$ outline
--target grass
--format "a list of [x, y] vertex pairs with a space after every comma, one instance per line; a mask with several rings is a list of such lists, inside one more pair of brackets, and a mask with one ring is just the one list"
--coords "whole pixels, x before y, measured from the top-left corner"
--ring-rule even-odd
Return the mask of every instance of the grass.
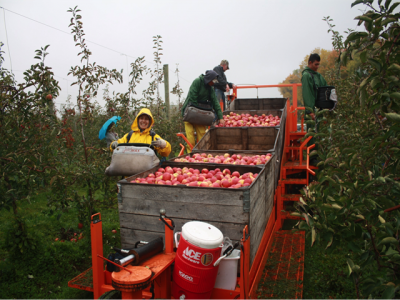
[[349, 256], [349, 252], [347, 249], [339, 247], [330, 253], [327, 253], [324, 246], [318, 244], [311, 247], [311, 239], [306, 237], [305, 256], [303, 298], [324, 299], [356, 299], [357, 297], [354, 283], [351, 280], [348, 276], [348, 269], [346, 260]]
[[[303, 282], [299, 282], [295, 279], [288, 280], [278, 274], [277, 280], [273, 280], [265, 277], [266, 272], [275, 270], [278, 264], [285, 269], [285, 262], [288, 267], [288, 272], [293, 274], [297, 271], [298, 265], [296, 256], [289, 264], [273, 253], [270, 253], [264, 271], [264, 275], [260, 281], [259, 286], [259, 298], [295, 298], [296, 293], [299, 292], [299, 284], [303, 283], [303, 299], [356, 299], [356, 293], [354, 283], [347, 277], [348, 271], [346, 260], [351, 255], [347, 249], [338, 247], [333, 251], [327, 252], [324, 246], [316, 244], [311, 248], [311, 237], [306, 237], [305, 245], [304, 268], [304, 275]], [[290, 230], [297, 221], [286, 220], [282, 230]]]
[[[18, 249], [9, 251], [15, 237], [11, 234], [15, 225], [13, 213], [8, 211], [0, 211], [0, 287], [3, 292], [1, 298], [33, 298], [38, 299], [55, 298], [76, 299], [93, 298], [93, 293], [74, 289], [69, 287], [67, 282], [91, 266], [91, 253], [89, 221], [82, 229], [78, 229], [78, 209], [73, 207], [66, 213], [63, 213], [59, 216], [55, 215], [49, 216], [47, 205], [46, 192], [42, 192], [32, 199], [30, 203], [20, 203], [19, 210], [21, 217], [26, 225], [28, 236], [35, 244], [35, 249], [21, 253]], [[104, 256], [108, 256], [111, 246], [120, 247], [119, 220], [117, 205], [117, 199], [111, 207], [102, 207], [97, 210], [101, 213], [103, 228]], [[75, 232], [78, 238], [81, 233], [83, 238], [72, 243], [69, 238], [74, 236]], [[111, 229], [116, 229], [118, 233], [112, 234]], [[59, 241], [64, 238], [64, 242]]]

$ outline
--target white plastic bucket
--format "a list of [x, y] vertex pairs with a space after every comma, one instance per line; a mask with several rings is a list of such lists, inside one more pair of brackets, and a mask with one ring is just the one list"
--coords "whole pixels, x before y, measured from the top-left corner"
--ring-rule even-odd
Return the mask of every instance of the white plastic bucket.
[[214, 287], [216, 288], [228, 290], [235, 290], [236, 287], [237, 277], [238, 262], [240, 258], [240, 250], [234, 249], [230, 256], [224, 258], [220, 263], [216, 281]]

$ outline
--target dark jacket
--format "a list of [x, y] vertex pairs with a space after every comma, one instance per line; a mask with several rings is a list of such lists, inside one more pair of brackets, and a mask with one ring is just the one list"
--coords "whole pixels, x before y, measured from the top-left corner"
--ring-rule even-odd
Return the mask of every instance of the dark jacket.
[[214, 89], [215, 88], [219, 89], [225, 92], [226, 90], [226, 85], [228, 84], [230, 88], [232, 88], [233, 83], [227, 82], [227, 77], [226, 79], [225, 73], [222, 66], [218, 65], [213, 69], [218, 75], [218, 83], [214, 85]]
[[223, 119], [223, 115], [221, 110], [220, 105], [216, 97], [214, 88], [205, 83], [204, 78], [203, 74], [196, 78], [193, 82], [190, 87], [187, 97], [183, 105], [182, 110], [182, 117], [189, 102], [195, 105], [199, 103], [203, 103], [207, 102], [207, 100], [211, 102], [211, 104], [219, 119]]
[[[314, 108], [316, 99], [316, 90], [314, 86], [314, 82], [315, 81], [316, 87], [326, 86], [327, 84], [326, 80], [325, 80], [321, 74], [312, 70], [308, 67], [304, 67], [306, 68], [302, 71], [302, 76], [301, 80], [302, 86], [302, 91], [303, 99], [305, 107], [307, 107]], [[313, 80], [313, 79], [310, 73], [312, 73], [314, 77], [314, 81]]]

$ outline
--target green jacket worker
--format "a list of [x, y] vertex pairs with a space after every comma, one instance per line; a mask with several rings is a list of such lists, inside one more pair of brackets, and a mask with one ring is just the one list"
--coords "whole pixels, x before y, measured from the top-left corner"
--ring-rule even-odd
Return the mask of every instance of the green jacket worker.
[[[215, 112], [220, 123], [224, 124], [223, 116], [220, 105], [217, 99], [213, 86], [216, 83], [218, 83], [218, 74], [212, 70], [207, 70], [205, 75], [201, 75], [193, 81], [191, 85], [189, 90], [188, 95], [183, 105], [182, 110], [182, 115], [183, 117], [186, 108], [190, 103], [196, 106], [199, 104], [209, 103]], [[192, 124], [188, 122], [184, 122], [185, 126], [186, 136], [189, 142], [194, 146], [196, 143], [194, 135], [194, 130], [196, 130], [197, 136], [197, 143], [203, 137], [206, 131], [206, 126], [200, 125]]]
[[[309, 107], [314, 109], [317, 95], [317, 91], [316, 88], [324, 86], [328, 86], [326, 81], [321, 74], [317, 72], [320, 64], [320, 56], [316, 53], [310, 55], [308, 62], [308, 66], [302, 71], [302, 77], [301, 81], [302, 85], [302, 94], [305, 107]], [[314, 112], [311, 112], [310, 115], [313, 120], [315, 120]]]
[[[138, 114], [133, 122], [131, 126], [132, 132], [125, 134], [122, 138], [112, 142], [110, 146], [111, 151], [115, 149], [119, 144], [126, 143], [140, 143], [151, 144], [159, 155], [166, 157], [170, 154], [171, 150], [171, 146], [169, 142], [163, 139], [159, 135], [155, 134], [154, 140], [150, 134], [150, 131], [154, 123], [154, 119], [150, 110], [144, 107]], [[129, 140], [127, 139], [130, 134]]]

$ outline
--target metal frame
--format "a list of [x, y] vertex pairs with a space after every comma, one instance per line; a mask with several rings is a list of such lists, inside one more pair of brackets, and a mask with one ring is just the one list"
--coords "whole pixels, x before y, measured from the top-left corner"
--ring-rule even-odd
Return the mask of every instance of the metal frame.
[[[286, 184], [309, 184], [309, 173], [314, 174], [315, 167], [309, 165], [309, 152], [315, 145], [307, 147], [308, 138], [300, 144], [297, 141], [305, 136], [303, 117], [301, 121], [301, 131], [297, 132], [297, 111], [304, 110], [304, 107], [297, 107], [297, 87], [302, 84], [282, 84], [280, 85], [263, 85], [239, 86], [233, 89], [233, 95], [228, 96], [228, 101], [233, 101], [236, 97], [238, 89], [281, 87], [293, 87], [293, 105], [288, 100], [286, 106], [287, 114], [284, 143], [279, 182], [275, 191], [273, 208], [253, 262], [250, 269], [250, 238], [248, 226], [244, 228], [241, 243], [240, 277], [238, 279], [238, 286], [233, 291], [214, 288], [211, 299], [243, 299], [256, 298], [259, 282], [262, 276], [265, 264], [272, 246], [272, 242], [277, 231], [281, 229], [283, 221], [287, 218], [295, 218], [282, 211], [284, 201], [299, 201], [300, 195], [286, 195]], [[69, 287], [93, 291], [95, 300], [106, 292], [114, 289], [111, 285], [111, 273], [104, 269], [104, 260], [100, 257], [103, 253], [102, 225], [100, 212], [91, 217], [92, 268], [79, 275], [68, 283]], [[175, 256], [173, 249], [173, 231], [165, 224], [165, 252], [146, 261], [147, 265], [152, 260], [162, 263], [164, 267], [159, 268], [153, 279], [155, 286], [155, 298], [171, 298], [171, 272], [170, 265], [173, 261]], [[85, 286], [79, 283], [82, 278], [90, 273], [92, 269], [93, 277], [92, 285]], [[304, 170], [307, 174], [306, 178], [298, 180], [290, 180], [287, 176]], [[149, 299], [152, 295], [148, 289], [142, 292], [142, 297]], [[191, 149], [193, 148], [182, 133], [178, 133], [188, 144]], [[307, 149], [307, 156], [304, 162], [302, 151]], [[181, 144], [181, 151], [179, 156], [183, 154], [185, 147]], [[168, 225], [172, 225], [171, 221], [167, 219]], [[95, 219], [96, 215], [100, 218]], [[299, 276], [303, 276], [301, 272]]]

